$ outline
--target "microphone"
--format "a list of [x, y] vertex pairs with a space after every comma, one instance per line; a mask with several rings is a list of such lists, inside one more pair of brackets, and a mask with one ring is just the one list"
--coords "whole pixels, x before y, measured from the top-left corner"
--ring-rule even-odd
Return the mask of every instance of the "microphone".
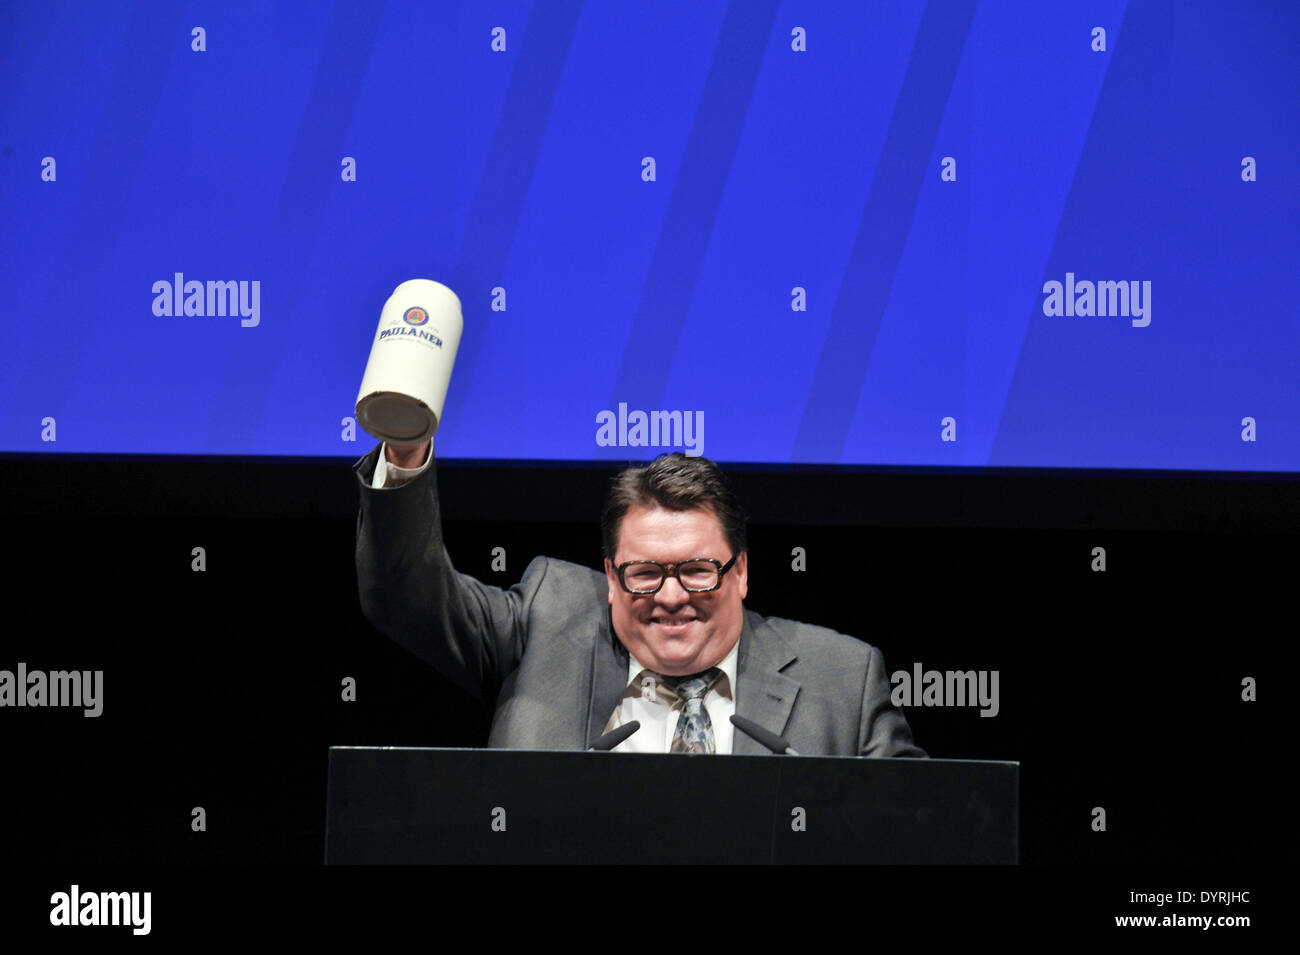
[[603, 735], [589, 743], [588, 751], [607, 751], [611, 750], [636, 732], [641, 726], [639, 721], [634, 720]]
[[769, 749], [774, 753], [778, 754], [799, 755], [789, 744], [785, 738], [773, 733], [750, 720], [744, 717], [733, 715], [729, 718], [734, 726]]

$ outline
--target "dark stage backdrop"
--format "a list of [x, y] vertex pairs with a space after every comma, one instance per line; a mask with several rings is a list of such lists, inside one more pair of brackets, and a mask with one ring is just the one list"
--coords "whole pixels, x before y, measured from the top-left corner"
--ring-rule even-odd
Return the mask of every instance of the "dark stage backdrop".
[[[1251, 865], [1261, 859], [1272, 819], [1258, 807], [1271, 788], [1269, 728], [1278, 717], [1280, 656], [1293, 628], [1297, 485], [1291, 480], [937, 472], [778, 473], [733, 468], [732, 479], [753, 513], [749, 608], [839, 629], [882, 648], [890, 672], [914, 669], [998, 671], [998, 709], [910, 706], [905, 710], [920, 744], [935, 756], [1022, 762], [1022, 861], [1030, 864]], [[103, 715], [36, 707], [3, 711], [5, 744], [23, 785], [7, 787], [19, 855], [66, 863], [321, 862], [327, 749], [330, 744], [484, 745], [490, 713], [371, 627], [359, 611], [354, 565], [357, 495], [350, 461], [41, 457], [3, 460], [10, 548], [4, 668], [103, 670]], [[503, 588], [539, 553], [599, 567], [600, 495], [613, 469], [439, 464], [447, 545], [457, 568]], [[1243, 702], [1242, 680], [1261, 680], [1260, 702]], [[191, 832], [191, 809], [206, 809], [207, 832]], [[1107, 832], [1090, 828], [1095, 806], [1106, 807]], [[342, 680], [356, 680], [356, 701], [342, 700]], [[205, 550], [206, 571], [191, 569], [195, 547]], [[504, 548], [506, 571], [490, 569], [497, 548]], [[1106, 571], [1094, 570], [1097, 547], [1105, 549]]]

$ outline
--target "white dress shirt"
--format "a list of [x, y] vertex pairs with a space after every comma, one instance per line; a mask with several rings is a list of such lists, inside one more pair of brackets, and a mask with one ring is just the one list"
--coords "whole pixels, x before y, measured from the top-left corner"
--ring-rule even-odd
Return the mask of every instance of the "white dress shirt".
[[[637, 719], [642, 725], [633, 735], [614, 748], [614, 752], [651, 753], [669, 753], [683, 706], [683, 700], [629, 652], [628, 683], [622, 699], [605, 727], [604, 733]], [[735, 713], [735, 688], [737, 675], [739, 639], [718, 665], [722, 673], [709, 689], [704, 699], [714, 734], [716, 754], [731, 754], [734, 730], [729, 718]]]
[[415, 468], [402, 468], [388, 461], [386, 453], [386, 443], [382, 443], [377, 465], [372, 476], [371, 485], [372, 489], [381, 489], [387, 487], [397, 487], [408, 482], [427, 469], [432, 459], [432, 438], [430, 448], [423, 464]]

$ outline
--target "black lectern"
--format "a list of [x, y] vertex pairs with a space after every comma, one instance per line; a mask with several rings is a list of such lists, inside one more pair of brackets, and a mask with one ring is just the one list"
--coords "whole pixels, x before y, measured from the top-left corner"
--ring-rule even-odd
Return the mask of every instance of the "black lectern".
[[696, 756], [547, 751], [373, 747], [330, 748], [326, 832], [326, 863], [742, 863], [1016, 863], [1018, 859], [1018, 762], [798, 756]]

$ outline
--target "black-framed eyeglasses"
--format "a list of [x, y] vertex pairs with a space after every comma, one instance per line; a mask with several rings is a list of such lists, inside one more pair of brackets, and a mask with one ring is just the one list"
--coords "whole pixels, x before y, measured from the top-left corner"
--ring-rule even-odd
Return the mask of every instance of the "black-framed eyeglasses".
[[713, 558], [694, 558], [674, 564], [665, 565], [655, 561], [629, 561], [617, 566], [616, 571], [620, 583], [627, 592], [638, 595], [653, 594], [659, 590], [669, 576], [674, 576], [686, 592], [703, 593], [718, 589], [726, 572], [734, 565], [739, 555], [734, 556], [724, 564]]

